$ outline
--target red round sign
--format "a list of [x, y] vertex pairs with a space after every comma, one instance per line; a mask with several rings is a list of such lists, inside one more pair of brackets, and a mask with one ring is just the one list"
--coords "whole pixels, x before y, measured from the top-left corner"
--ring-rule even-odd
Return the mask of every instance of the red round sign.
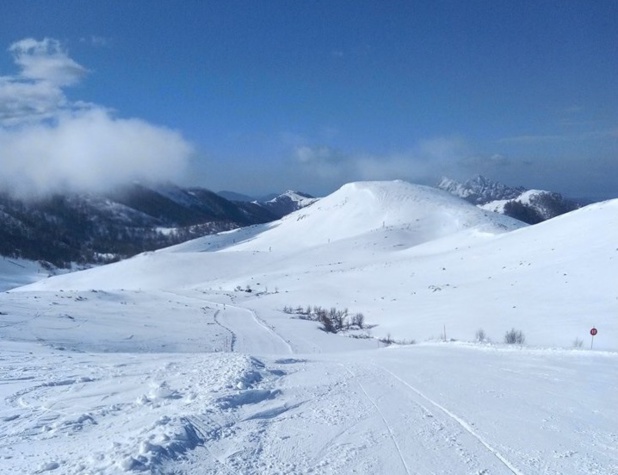
[[590, 333], [593, 337], [594, 336], [597, 334], [597, 329], [593, 327], [590, 331]]

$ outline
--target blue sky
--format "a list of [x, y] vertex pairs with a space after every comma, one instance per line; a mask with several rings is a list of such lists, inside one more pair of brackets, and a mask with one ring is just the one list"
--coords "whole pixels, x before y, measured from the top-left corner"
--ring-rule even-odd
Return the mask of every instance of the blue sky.
[[6, 182], [24, 179], [21, 188], [53, 189], [64, 186], [94, 187], [130, 179], [168, 178], [178, 182], [254, 194], [295, 189], [322, 195], [351, 180], [398, 179], [431, 184], [443, 175], [461, 179], [480, 173], [508, 184], [557, 190], [572, 196], [617, 197], [618, 188], [618, 2], [612, 0], [582, 1], [193, 1], [8, 1], [0, 9], [0, 147]]

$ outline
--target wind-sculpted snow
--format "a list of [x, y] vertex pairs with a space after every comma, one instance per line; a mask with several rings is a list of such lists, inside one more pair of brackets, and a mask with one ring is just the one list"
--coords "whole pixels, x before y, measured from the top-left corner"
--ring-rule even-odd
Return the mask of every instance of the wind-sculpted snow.
[[277, 378], [265, 372], [263, 363], [246, 356], [234, 354], [169, 355], [151, 354], [146, 358], [124, 355], [72, 353], [36, 350], [37, 355], [23, 355], [16, 345], [2, 344], [3, 359], [2, 394], [5, 403], [0, 408], [0, 467], [3, 473], [34, 473], [58, 469], [60, 473], [119, 473], [125, 471], [168, 473], [162, 467], [203, 445], [229, 424], [220, 401], [227, 399], [230, 403], [225, 409], [232, 407], [234, 402], [249, 404], [259, 402], [259, 398], [250, 395], [257, 391], [252, 385]]

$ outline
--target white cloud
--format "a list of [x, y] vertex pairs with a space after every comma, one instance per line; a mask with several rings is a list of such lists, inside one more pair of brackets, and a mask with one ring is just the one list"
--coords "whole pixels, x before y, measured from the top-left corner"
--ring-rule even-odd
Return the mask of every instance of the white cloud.
[[0, 126], [11, 126], [53, 118], [59, 112], [70, 106], [62, 88], [78, 83], [86, 74], [87, 70], [69, 57], [58, 41], [48, 38], [38, 41], [31, 38], [27, 38], [12, 44], [8, 50], [13, 56], [14, 61], [19, 69], [18, 74], [11, 76], [0, 76]]
[[326, 146], [319, 146], [313, 147], [305, 145], [296, 147], [294, 153], [294, 157], [303, 175], [326, 181], [328, 184], [362, 180], [384, 180], [403, 179], [415, 182], [432, 182], [444, 174], [456, 174], [461, 169], [467, 167], [466, 160], [471, 154], [470, 148], [465, 141], [457, 137], [446, 137], [422, 141], [407, 151], [379, 155], [363, 153], [359, 154], [348, 153]]
[[62, 88], [76, 84], [85, 76], [87, 70], [69, 57], [58, 41], [49, 38], [39, 41], [30, 38], [16, 42], [8, 48], [20, 70], [17, 75], [0, 77], [0, 164], [2, 171], [0, 186], [23, 195], [45, 193], [64, 189], [99, 190], [132, 180], [144, 180], [175, 179], [181, 176], [193, 152], [192, 147], [178, 132], [137, 119], [116, 118], [107, 108], [81, 101], [69, 101]]
[[67, 104], [66, 97], [60, 88], [46, 81], [28, 82], [17, 81], [0, 77], [0, 125], [7, 126], [12, 126], [27, 122], [35, 122], [55, 116], [59, 110], [63, 109]]
[[300, 167], [300, 173], [310, 179], [318, 179], [323, 183], [327, 183], [331, 186], [348, 177], [354, 176], [354, 164], [350, 156], [343, 153], [333, 148], [325, 146], [309, 146], [303, 145], [295, 148], [294, 153], [294, 159]]
[[29, 38], [13, 43], [8, 50], [13, 53], [15, 63], [21, 68], [20, 78], [45, 81], [58, 86], [76, 85], [87, 72], [85, 68], [70, 58], [57, 40], [46, 38], [41, 41]]
[[149, 124], [139, 119], [115, 119], [99, 108], [61, 117], [54, 125], [43, 123], [11, 131], [0, 131], [0, 149], [2, 153], [2, 184], [20, 194], [39, 193], [69, 189], [99, 190], [134, 179], [156, 180], [162, 178], [172, 179], [178, 177], [192, 151], [190, 145], [176, 132]]
[[94, 35], [87, 37], [83, 37], [78, 40], [82, 43], [88, 43], [96, 47], [107, 47], [111, 45], [112, 41], [110, 38]]

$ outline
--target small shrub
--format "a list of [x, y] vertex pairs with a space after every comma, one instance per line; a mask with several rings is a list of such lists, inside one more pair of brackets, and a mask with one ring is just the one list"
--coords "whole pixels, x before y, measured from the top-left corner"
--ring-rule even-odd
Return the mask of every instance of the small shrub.
[[338, 332], [333, 322], [326, 313], [325, 313], [321, 315], [320, 322], [322, 324], [322, 328], [325, 332], [330, 333], [334, 333]]
[[573, 342], [573, 347], [576, 348], [581, 348], [583, 345], [584, 341], [580, 338], [575, 338], [575, 340]]
[[412, 339], [407, 339], [399, 340], [393, 339], [390, 333], [384, 338], [380, 338], [379, 341], [384, 344], [387, 345], [395, 344], [402, 345], [412, 345], [416, 344], [416, 340]]
[[504, 339], [505, 343], [510, 344], [518, 344], [522, 345], [525, 341], [525, 337], [522, 331], [512, 328], [512, 329], [506, 332], [505, 335]]
[[390, 333], [389, 332], [385, 338], [383, 338], [379, 339], [379, 341], [387, 345], [390, 345], [394, 343], [394, 341], [392, 338]]
[[486, 336], [485, 331], [481, 328], [479, 328], [476, 332], [475, 337], [475, 341], [478, 342], [485, 342], [486, 340]]
[[361, 313], [357, 313], [352, 317], [351, 321], [351, 325], [357, 327], [361, 329], [364, 327], [364, 315]]

